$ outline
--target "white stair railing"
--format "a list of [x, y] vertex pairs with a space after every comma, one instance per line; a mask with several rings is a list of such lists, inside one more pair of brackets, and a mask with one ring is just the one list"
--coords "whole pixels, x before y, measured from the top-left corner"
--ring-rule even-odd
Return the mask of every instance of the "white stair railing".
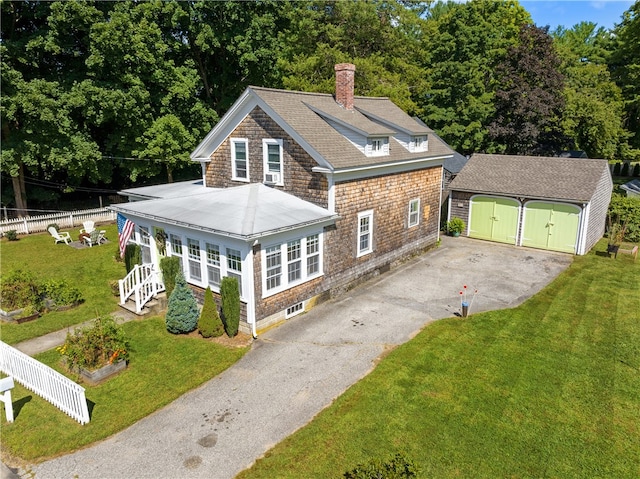
[[48, 366], [34, 359], [0, 340], [0, 370], [13, 378], [25, 387], [43, 398], [80, 423], [85, 424], [90, 421], [89, 413], [84, 388]]
[[164, 291], [164, 285], [160, 280], [158, 272], [155, 269], [153, 264], [145, 264], [141, 265], [135, 265], [125, 278], [119, 281], [120, 299], [120, 304], [124, 304], [133, 294], [137, 313], [141, 312], [145, 304], [161, 291]]

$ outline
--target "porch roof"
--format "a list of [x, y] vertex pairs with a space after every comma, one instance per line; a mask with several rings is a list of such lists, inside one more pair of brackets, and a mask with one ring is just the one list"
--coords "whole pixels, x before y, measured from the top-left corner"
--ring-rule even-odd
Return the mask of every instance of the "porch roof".
[[245, 240], [251, 240], [277, 233], [295, 229], [314, 224], [332, 224], [339, 216], [325, 209], [284, 192], [258, 183], [223, 189], [208, 188], [204, 192], [186, 197], [175, 197], [149, 200], [113, 205], [109, 208], [128, 217], [135, 223], [136, 217], [149, 219], [163, 223], [176, 225], [195, 230], [213, 233]]

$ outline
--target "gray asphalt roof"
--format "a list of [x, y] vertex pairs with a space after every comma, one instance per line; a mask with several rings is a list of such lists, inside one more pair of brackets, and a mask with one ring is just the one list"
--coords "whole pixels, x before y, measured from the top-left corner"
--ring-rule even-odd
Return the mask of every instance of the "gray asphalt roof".
[[[355, 129], [373, 136], [384, 134], [393, 130], [391, 124], [400, 125], [396, 130], [414, 131], [419, 134], [427, 134], [427, 129], [409, 116], [387, 98], [354, 97], [354, 111], [347, 111], [337, 104], [333, 96], [329, 94], [301, 92], [255, 87], [248, 87], [296, 132], [335, 169], [370, 166], [432, 157], [436, 158], [453, 154], [452, 150], [438, 138], [429, 137], [429, 152], [411, 153], [394, 140], [389, 143], [389, 156], [367, 157], [339, 132], [330, 125], [325, 118], [336, 118], [342, 123], [348, 123]], [[366, 117], [361, 111], [366, 111], [375, 116], [385, 117], [388, 123], [385, 127]]]
[[[468, 160], [466, 156], [452, 149], [453, 156], [444, 160], [443, 168], [451, 173], [459, 173], [466, 164]], [[414, 117], [414, 120], [423, 125], [428, 131], [429, 137], [430, 139], [435, 138], [450, 148], [450, 146], [433, 130], [425, 124], [422, 120], [417, 117]]]
[[185, 197], [176, 197], [111, 205], [111, 209], [122, 213], [126, 216], [138, 216], [178, 225], [194, 229], [216, 233], [248, 240], [282, 231], [290, 230], [306, 225], [330, 222], [339, 217], [325, 209], [286, 193], [259, 183], [223, 189], [207, 189], [203, 192]]
[[608, 161], [601, 159], [567, 158], [553, 157], [517, 156], [485, 154], [474, 154], [449, 186], [451, 190], [465, 191], [492, 194], [579, 201], [589, 201], [593, 196], [603, 175], [608, 174]]

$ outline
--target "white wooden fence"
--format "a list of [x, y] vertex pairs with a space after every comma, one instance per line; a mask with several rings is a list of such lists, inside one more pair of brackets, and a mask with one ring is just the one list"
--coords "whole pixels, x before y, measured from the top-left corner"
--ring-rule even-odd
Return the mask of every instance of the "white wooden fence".
[[1, 341], [0, 342], [0, 370], [6, 374], [11, 376], [22, 385], [40, 396], [82, 424], [87, 424], [90, 420], [84, 388], [53, 369]]
[[47, 231], [48, 226], [53, 223], [57, 223], [61, 231], [68, 228], [80, 227], [84, 221], [91, 220], [95, 222], [112, 222], [116, 220], [116, 213], [106, 208], [94, 208], [96, 209], [81, 210], [55, 213], [51, 214], [25, 217], [0, 221], [0, 232], [4, 234], [8, 231], [14, 230], [19, 234], [26, 234]]

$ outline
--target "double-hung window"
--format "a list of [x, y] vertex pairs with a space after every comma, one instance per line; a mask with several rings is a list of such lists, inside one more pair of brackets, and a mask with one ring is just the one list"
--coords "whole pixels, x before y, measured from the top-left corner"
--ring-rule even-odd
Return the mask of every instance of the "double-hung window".
[[242, 262], [241, 251], [229, 248], [226, 248], [227, 262], [227, 275], [230, 277], [235, 277], [238, 282], [238, 286], [241, 297], [242, 295]]
[[281, 245], [276, 245], [266, 249], [266, 287], [268, 291], [280, 287], [281, 283], [282, 270], [281, 255]]
[[171, 234], [170, 236], [171, 256], [175, 256], [179, 258], [180, 262], [180, 267], [182, 271], [182, 241], [181, 237], [177, 235]]
[[285, 243], [269, 246], [264, 251], [265, 270], [264, 277], [264, 293], [271, 294], [279, 292], [319, 276], [322, 272], [321, 257], [321, 234], [315, 234], [289, 241]]
[[301, 259], [301, 242], [299, 239], [287, 243], [287, 253], [288, 275], [288, 282], [293, 283], [301, 279], [302, 272]]
[[368, 156], [381, 156], [389, 154], [388, 145], [388, 139], [383, 137], [376, 138], [369, 138], [368, 141], [367, 150]]
[[282, 186], [283, 184], [283, 141], [280, 139], [263, 139], [264, 179], [266, 183], [276, 184]]
[[206, 242], [206, 251], [207, 273], [207, 282], [209, 286], [216, 288], [220, 287], [221, 274], [220, 269], [221, 265], [220, 260], [220, 246]]
[[231, 144], [232, 168], [232, 179], [247, 182], [249, 181], [249, 171], [248, 148], [248, 139], [243, 139], [233, 138], [230, 140]]
[[195, 280], [199, 282], [202, 280], [202, 268], [201, 261], [200, 242], [191, 238], [187, 238], [188, 255], [189, 275], [190, 279]]
[[143, 264], [147, 264], [151, 263], [151, 253], [149, 227], [139, 226], [140, 241], [141, 251], [141, 260]]
[[413, 149], [412, 151], [416, 152], [427, 151], [427, 137], [425, 136], [417, 136], [413, 137]]
[[420, 200], [418, 197], [417, 199], [413, 199], [409, 202], [408, 223], [408, 227], [412, 227], [419, 224], [419, 220]]
[[373, 211], [369, 210], [358, 214], [358, 224], [357, 247], [357, 256], [361, 256], [369, 253], [373, 251], [372, 241], [373, 223]]

